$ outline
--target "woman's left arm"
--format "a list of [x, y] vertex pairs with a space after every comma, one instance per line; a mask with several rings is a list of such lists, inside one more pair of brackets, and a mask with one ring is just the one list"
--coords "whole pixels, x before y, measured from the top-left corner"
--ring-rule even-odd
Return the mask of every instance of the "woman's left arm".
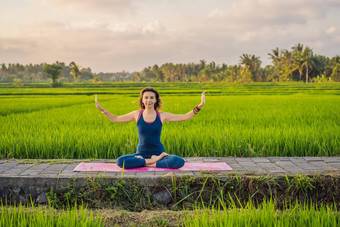
[[185, 121], [191, 119], [194, 115], [198, 113], [198, 112], [205, 104], [205, 95], [206, 91], [204, 91], [201, 96], [201, 103], [198, 105], [192, 110], [186, 114], [175, 114], [164, 112], [161, 113], [161, 115], [163, 122], [167, 122], [165, 121], [172, 122]]

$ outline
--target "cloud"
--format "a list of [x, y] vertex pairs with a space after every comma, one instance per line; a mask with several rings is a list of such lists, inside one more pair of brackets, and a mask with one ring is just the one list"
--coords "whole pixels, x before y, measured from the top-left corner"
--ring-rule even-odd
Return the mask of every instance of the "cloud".
[[145, 67], [145, 60], [149, 56], [159, 55], [159, 51], [167, 47], [166, 29], [163, 24], [156, 20], [142, 25], [131, 23], [117, 25], [114, 29], [104, 24], [93, 21], [89, 24], [77, 25], [55, 21], [38, 21], [26, 24], [25, 28], [17, 36], [9, 37], [0, 37], [0, 53], [13, 51], [12, 58], [17, 59], [16, 62], [32, 62], [36, 63], [45, 62], [55, 62], [56, 60], [68, 62], [75, 61], [82, 66], [90, 67], [96, 71], [131, 70], [137, 70], [138, 68], [130, 65], [136, 62], [144, 62], [137, 64], [139, 68]]
[[336, 30], [337, 29], [333, 26], [329, 27], [326, 31], [327, 34], [333, 34]]
[[[4, 33], [0, 34], [0, 59], [14, 59], [13, 62], [32, 63], [63, 61], [67, 63], [75, 61], [82, 66], [91, 68], [96, 72], [102, 71], [141, 70], [147, 66], [169, 62], [180, 63], [197, 62], [201, 59], [218, 63], [237, 64], [241, 55], [245, 53], [254, 54], [261, 57], [262, 65], [270, 64], [267, 54], [274, 48], [287, 49], [300, 42], [313, 48], [315, 53], [324, 54], [328, 56], [335, 56], [340, 48], [340, 32], [334, 18], [340, 18], [328, 13], [340, 7], [337, 1], [301, 0], [290, 0], [286, 1], [272, 0], [241, 0], [224, 6], [218, 5], [200, 11], [200, 13], [194, 14], [203, 1], [198, 1], [197, 5], [193, 5], [190, 14], [179, 12], [159, 11], [152, 13], [162, 6], [166, 6], [166, 1], [162, 1], [153, 8], [149, 4], [155, 4], [156, 0], [147, 0], [142, 12], [140, 7], [135, 0], [123, 1], [97, 1], [33, 0], [40, 3], [47, 4], [62, 9], [69, 9], [67, 17], [56, 17], [27, 22], [22, 25], [23, 29], [18, 30], [10, 36]], [[99, 16], [78, 15], [79, 10], [90, 12], [92, 8]], [[123, 19], [115, 17], [116, 13], [120, 15], [125, 14], [134, 14]], [[176, 9], [183, 4], [190, 4], [176, 1]], [[107, 15], [102, 18], [101, 13]], [[151, 7], [151, 11], [146, 11]]]
[[156, 20], [152, 22], [143, 27], [143, 29], [142, 29], [144, 33], [158, 33], [165, 32], [165, 30], [166, 30], [164, 25], [157, 20]]
[[332, 32], [336, 32], [336, 28], [328, 29], [324, 27], [327, 22], [335, 19], [331, 18], [326, 19], [331, 8], [334, 10], [334, 2], [327, 2], [314, 0], [308, 1], [304, 0], [290, 1], [263, 0], [257, 1], [243, 0], [234, 3], [227, 7], [223, 8], [216, 8], [207, 12], [206, 17], [199, 20], [188, 18], [176, 28], [177, 34], [183, 34], [183, 37], [189, 36], [193, 43], [188, 42], [185, 37], [181, 42], [189, 43], [186, 49], [205, 59], [230, 64], [237, 64], [240, 56], [244, 53], [254, 54], [261, 57], [264, 66], [271, 63], [267, 56], [269, 52], [276, 47], [283, 49], [289, 49], [296, 44], [300, 42], [313, 48], [316, 53], [323, 53], [330, 57], [336, 54], [334, 49], [340, 49], [340, 44], [335, 33], [329, 36]]
[[243, 30], [245, 29], [256, 30], [261, 27], [267, 26], [278, 25], [305, 24], [311, 19], [321, 18], [325, 16], [325, 6], [319, 1], [309, 1], [305, 0], [295, 1], [290, 0], [286, 1], [268, 0], [253, 1], [247, 0], [243, 0], [232, 4], [229, 8], [224, 10], [220, 9], [215, 9], [208, 14], [208, 18], [213, 21], [219, 26], [223, 25], [228, 28]]
[[30, 1], [39, 3], [43, 5], [48, 5], [61, 8], [73, 10], [90, 12], [95, 13], [113, 13], [118, 15], [131, 14], [135, 13], [135, 8], [132, 3], [132, 0], [27, 0]]

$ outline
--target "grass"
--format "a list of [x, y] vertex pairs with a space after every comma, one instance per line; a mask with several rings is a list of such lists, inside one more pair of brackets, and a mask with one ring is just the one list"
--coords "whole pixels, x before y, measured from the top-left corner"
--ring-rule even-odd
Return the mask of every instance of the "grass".
[[335, 204], [323, 204], [317, 205], [311, 202], [300, 203], [296, 202], [293, 204], [287, 202], [283, 210], [278, 208], [274, 200], [271, 199], [260, 204], [256, 204], [250, 200], [245, 206], [240, 207], [236, 199], [229, 204], [221, 204], [215, 208], [211, 209], [206, 207], [198, 206], [192, 210], [171, 211], [167, 210], [145, 210], [141, 212], [133, 212], [117, 209], [101, 209], [89, 210], [81, 206], [63, 209], [57, 209], [47, 206], [40, 206], [36, 207], [28, 205], [5, 206], [2, 204], [0, 208], [0, 226], [8, 227], [15, 226], [116, 226], [210, 226], [273, 226], [312, 226], [319, 227], [338, 226], [340, 222], [340, 215]]
[[235, 205], [230, 209], [225, 206], [214, 209], [202, 208], [204, 209], [198, 208], [193, 212], [185, 212], [183, 226], [189, 227], [192, 226], [198, 227], [202, 226], [231, 226], [235, 227], [242, 226], [293, 226], [313, 226], [317, 227], [322, 226], [327, 226], [334, 227], [339, 225], [340, 221], [340, 214], [337, 210], [336, 206], [332, 205], [324, 205], [318, 206], [312, 203], [303, 203], [305, 204], [295, 203], [295, 205], [287, 204], [284, 210], [279, 210], [276, 206], [275, 201], [269, 200], [262, 203], [256, 206], [250, 201], [246, 206], [239, 208]]
[[[189, 121], [164, 123], [161, 141], [168, 153], [183, 156], [330, 156], [340, 155], [340, 145], [339, 141], [340, 129], [340, 96], [332, 94], [339, 94], [339, 85], [298, 84], [278, 85], [265, 84], [228, 86], [216, 84], [175, 85], [171, 84], [167, 87], [160, 85], [163, 90], [159, 90], [164, 104], [164, 111], [180, 114], [187, 113], [200, 102], [200, 93], [196, 92], [205, 87], [219, 89], [224, 92], [220, 95], [211, 96], [210, 89], [206, 96], [206, 104], [200, 113]], [[114, 159], [122, 155], [135, 153], [138, 140], [135, 122], [119, 124], [112, 123], [95, 108], [93, 95], [64, 95], [67, 91], [72, 89], [87, 90], [92, 89], [95, 94], [103, 91], [98, 88], [79, 85], [84, 87], [73, 87], [56, 90], [49, 88], [1, 88], [1, 90], [11, 90], [11, 94], [0, 96], [1, 103], [0, 110], [0, 130], [5, 133], [0, 134], [0, 158], [20, 158], [24, 159], [39, 158], [49, 159], [60, 158], [72, 159], [93, 158], [104, 158]], [[130, 84], [125, 84], [122, 88], [113, 83], [113, 87], [106, 87], [102, 89], [110, 89], [115, 95], [98, 95], [99, 103], [110, 112], [118, 116], [139, 108], [137, 104], [139, 91]], [[58, 92], [59, 96], [51, 95], [14, 95], [16, 90], [33, 93], [41, 89]], [[223, 93], [228, 89], [235, 90], [243, 90], [245, 94], [241, 95], [234, 91], [233, 95]], [[282, 92], [292, 90], [294, 94], [279, 95], [272, 89], [278, 89]], [[179, 95], [182, 91], [196, 91], [191, 95]], [[269, 94], [265, 95], [257, 95], [257, 91]], [[133, 92], [133, 96], [119, 94]], [[166, 90], [171, 93], [162, 95]], [[146, 84], [135, 84], [142, 87]]]
[[[278, 96], [274, 95], [268, 96], [259, 95], [253, 96], [215, 96], [209, 97], [207, 93], [207, 103], [200, 112], [189, 121], [164, 123], [161, 141], [168, 153], [183, 156], [316, 156], [332, 156], [340, 154], [340, 145], [339, 141], [340, 129], [340, 96], [306, 96], [300, 95]], [[0, 123], [0, 130], [4, 133], [0, 133], [0, 158], [20, 158], [24, 159], [39, 158], [49, 159], [60, 158], [72, 159], [93, 158], [117, 158], [121, 155], [135, 153], [138, 140], [138, 136], [135, 122], [119, 124], [113, 123], [103, 116], [96, 108], [91, 97], [66, 96], [53, 106], [35, 105], [40, 100], [28, 97], [12, 98], [13, 108], [9, 103], [1, 110]], [[136, 97], [114, 96], [99, 96], [100, 104], [115, 115], [121, 115], [137, 109]], [[175, 113], [188, 113], [199, 101], [199, 96], [163, 96], [164, 106], [164, 111]], [[68, 106], [61, 106], [64, 100], [69, 102]], [[50, 102], [54, 101], [52, 96]], [[80, 99], [83, 103], [78, 103]]]
[[82, 206], [76, 206], [63, 210], [57, 210], [50, 207], [42, 207], [40, 206], [36, 207], [32, 205], [26, 205], [10, 206], [1, 204], [0, 211], [0, 227], [4, 227], [31, 226], [45, 226], [47, 227], [58, 226], [62, 227], [77, 226], [91, 227], [104, 226], [106, 220], [99, 216], [99, 211], [95, 216], [93, 213]]

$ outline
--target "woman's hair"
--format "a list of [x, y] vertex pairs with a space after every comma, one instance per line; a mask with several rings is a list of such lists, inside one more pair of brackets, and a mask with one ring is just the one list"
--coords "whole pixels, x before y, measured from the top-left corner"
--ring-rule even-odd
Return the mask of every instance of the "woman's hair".
[[142, 104], [143, 96], [144, 92], [153, 92], [155, 94], [156, 98], [156, 102], [154, 106], [154, 107], [157, 111], [161, 109], [162, 103], [161, 99], [160, 98], [159, 93], [154, 89], [150, 87], [147, 87], [143, 89], [140, 94], [139, 105], [141, 109], [145, 109], [145, 107], [143, 103]]

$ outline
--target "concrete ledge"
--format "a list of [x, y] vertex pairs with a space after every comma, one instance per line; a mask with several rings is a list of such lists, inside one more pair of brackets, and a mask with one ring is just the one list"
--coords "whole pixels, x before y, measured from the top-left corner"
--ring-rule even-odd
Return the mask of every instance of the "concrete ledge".
[[[161, 185], [171, 185], [174, 178], [179, 179], [184, 176], [201, 177], [212, 176], [218, 178], [227, 178], [235, 175], [242, 176], [261, 176], [274, 177], [290, 175], [295, 177], [297, 174], [314, 175], [340, 175], [340, 156], [334, 157], [256, 157], [252, 158], [214, 157], [188, 157], [184, 159], [188, 162], [225, 162], [234, 169], [231, 171], [185, 171], [181, 172], [177, 171], [161, 172], [157, 171], [151, 172], [124, 172], [123, 176], [117, 172], [73, 172], [73, 170], [82, 160], [0, 160], [0, 198], [8, 197], [14, 193], [16, 198], [27, 199], [27, 196], [36, 197], [53, 189], [56, 190], [70, 186], [78, 188], [84, 187], [88, 184], [90, 180], [98, 179], [105, 184], [116, 184], [122, 180], [127, 180], [132, 181], [143, 187], [155, 187]], [[115, 162], [115, 160], [91, 160], [91, 162]]]

